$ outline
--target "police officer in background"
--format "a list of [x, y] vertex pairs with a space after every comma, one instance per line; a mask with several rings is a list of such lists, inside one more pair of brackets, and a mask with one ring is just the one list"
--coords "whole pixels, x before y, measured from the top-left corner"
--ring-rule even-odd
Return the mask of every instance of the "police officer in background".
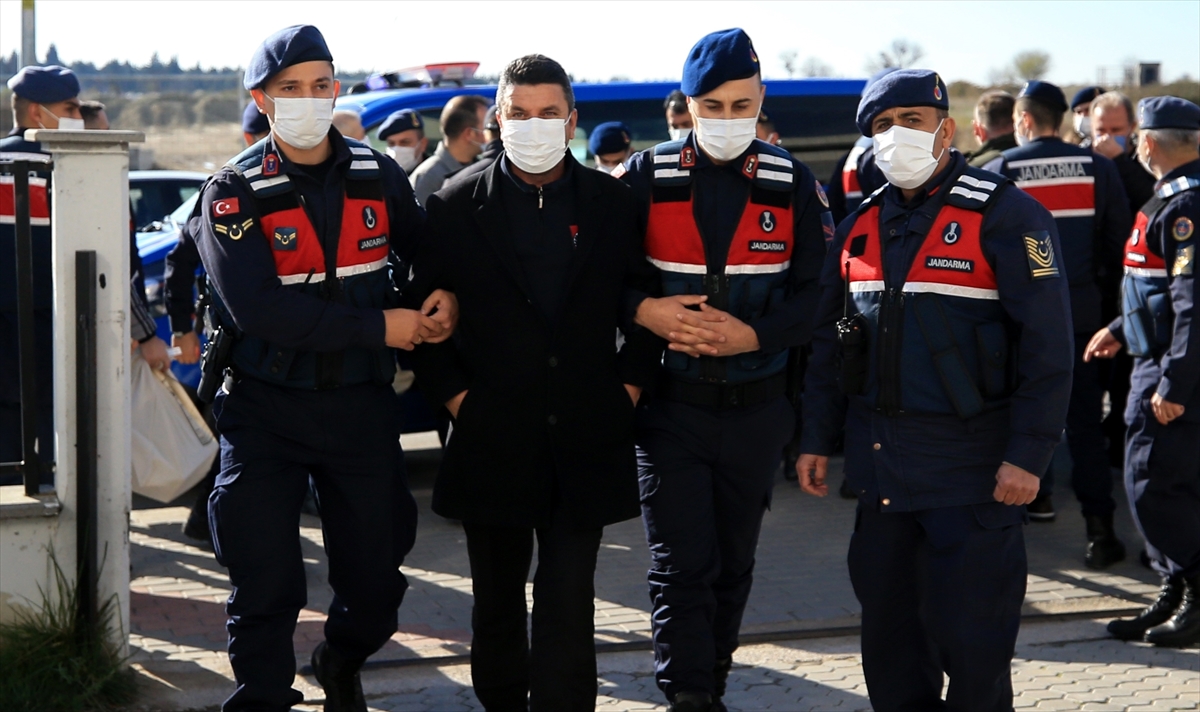
[[1139, 102], [1139, 141], [1136, 159], [1157, 178], [1154, 196], [1139, 212], [1125, 249], [1121, 316], [1093, 336], [1084, 358], [1108, 358], [1125, 346], [1135, 360], [1126, 413], [1127, 431], [1125, 482], [1132, 511], [1141, 531], [1154, 568], [1164, 576], [1158, 599], [1137, 617], [1112, 621], [1107, 628], [1113, 636], [1125, 640], [1143, 639], [1160, 646], [1181, 647], [1200, 644], [1200, 332], [1195, 317], [1198, 296], [1195, 283], [1200, 203], [1200, 106], [1176, 97], [1150, 97]]
[[[872, 143], [868, 137], [859, 137], [850, 151], [838, 160], [828, 184], [830, 208], [835, 224], [838, 224], [857, 209], [864, 198], [885, 185], [886, 180], [875, 164]], [[880, 79], [897, 69], [889, 67], [878, 71], [868, 79], [864, 87], [864, 92]]]
[[242, 125], [243, 137], [247, 146], [253, 145], [270, 134], [270, 126], [267, 116], [261, 112], [255, 102], [251, 100], [243, 110]]
[[[825, 497], [828, 456], [844, 426], [847, 473], [860, 498], [848, 559], [851, 580], [862, 607], [862, 658], [871, 703], [877, 711], [947, 709], [1001, 712], [1012, 709], [1011, 663], [1026, 585], [1023, 506], [1032, 501], [1063, 429], [1071, 382], [1072, 350], [1069, 292], [1054, 221], [1043, 207], [999, 175], [970, 167], [951, 146], [955, 128], [942, 79], [930, 70], [907, 69], [885, 76], [862, 96], [857, 118], [861, 132], [873, 138], [877, 162], [890, 184], [840, 225], [824, 268], [812, 357], [805, 386], [803, 447], [797, 470], [803, 491]], [[946, 700], [942, 701], [943, 675], [950, 677]]]
[[594, 128], [588, 140], [589, 151], [593, 156], [596, 169], [610, 174], [627, 160], [632, 153], [631, 131], [623, 122], [607, 122], [598, 125]]
[[[1058, 131], [1068, 107], [1062, 90], [1049, 82], [1030, 81], [1019, 92], [1012, 115], [1018, 147], [1007, 150], [987, 168], [1005, 176], [1045, 206], [1054, 217], [1063, 251], [1059, 256], [1069, 286], [1076, 353], [1066, 431], [1072, 462], [1071, 483], [1086, 523], [1085, 565], [1099, 570], [1124, 559], [1126, 550], [1114, 532], [1113, 517], [1116, 505], [1103, 428], [1103, 389], [1097, 364], [1081, 360], [1088, 340], [1102, 324], [1102, 303], [1117, 301], [1117, 284], [1123, 244], [1132, 223], [1117, 171], [1111, 160], [1060, 140]], [[1050, 521], [1056, 516], [1051, 499], [1052, 470], [1043, 477], [1038, 498], [1027, 507], [1033, 521]]]
[[408, 175], [425, 160], [428, 141], [424, 129], [424, 122], [418, 111], [406, 109], [395, 112], [388, 116], [380, 126], [376, 135], [379, 140], [387, 144], [387, 153]]
[[638, 449], [643, 517], [653, 561], [649, 575], [657, 682], [676, 712], [724, 710], [722, 702], [744, 608], [751, 589], [756, 544], [783, 447], [793, 435], [794, 412], [785, 394], [789, 351], [808, 341], [826, 233], [833, 229], [826, 198], [812, 173], [785, 150], [754, 138], [765, 92], [757, 56], [748, 35], [738, 28], [708, 34], [692, 48], [685, 63], [681, 87], [696, 129], [685, 139], [668, 142], [634, 155], [620, 173], [633, 189], [642, 211], [647, 256], [660, 272], [663, 298], [630, 295], [638, 324], [669, 340], [655, 394], [638, 412]]
[[223, 710], [286, 710], [303, 699], [291, 686], [296, 669], [291, 635], [306, 598], [305, 574], [297, 534], [300, 510], [311, 476], [317, 491], [334, 595], [322, 642], [313, 653], [314, 674], [326, 693], [326, 710], [365, 710], [358, 673], [364, 661], [391, 637], [406, 583], [399, 568], [415, 537], [415, 504], [404, 483], [396, 399], [391, 387], [396, 349], [449, 337], [456, 311], [452, 296], [433, 294], [421, 312], [398, 308], [390, 255], [410, 256], [425, 219], [396, 163], [330, 128], [333, 102], [338, 92], [330, 53], [320, 32], [313, 26], [291, 26], [266, 38], [249, 62], [243, 83], [272, 124], [271, 134], [233, 159], [212, 178], [201, 194], [197, 242], [208, 276], [217, 328], [209, 347], [230, 333], [235, 337], [214, 407], [221, 436], [221, 470], [209, 503], [216, 557], [228, 569], [233, 590], [227, 605], [230, 659], [238, 687]]
[[1003, 91], [989, 91], [980, 96], [976, 104], [971, 128], [975, 138], [981, 146], [975, 151], [965, 155], [969, 165], [976, 167], [983, 167], [1000, 156], [1002, 152], [1017, 146], [1017, 141], [1014, 135], [1013, 116], [1013, 108], [1015, 101], [1010, 93]]
[[673, 140], [684, 140], [693, 129], [693, 119], [688, 109], [686, 98], [682, 91], [675, 89], [664, 99], [664, 107], [669, 137]]
[[1079, 90], [1073, 97], [1070, 103], [1070, 110], [1072, 114], [1072, 124], [1075, 135], [1078, 140], [1078, 145], [1083, 148], [1092, 148], [1091, 105], [1094, 99], [1105, 93], [1104, 88], [1097, 86], [1091, 86]]

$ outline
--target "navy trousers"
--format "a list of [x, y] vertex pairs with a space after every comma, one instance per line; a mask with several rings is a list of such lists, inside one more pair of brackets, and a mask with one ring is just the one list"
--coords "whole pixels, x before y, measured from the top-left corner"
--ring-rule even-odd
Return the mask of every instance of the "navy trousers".
[[[877, 507], [860, 501], [848, 558], [851, 581], [862, 608], [862, 659], [870, 699], [875, 712], [927, 712], [938, 710], [961, 712], [1012, 712], [1013, 700], [1010, 666], [1014, 651], [1026, 585], [1026, 560], [1022, 524], [1025, 508], [993, 503], [908, 512], [881, 513]], [[943, 674], [950, 677], [946, 697], [942, 700]]]
[[214, 408], [221, 437], [221, 469], [208, 504], [217, 560], [228, 568], [233, 590], [227, 604], [228, 649], [238, 688], [222, 707], [226, 712], [287, 710], [304, 699], [292, 686], [296, 668], [293, 638], [297, 617], [307, 600], [305, 570], [298, 534], [300, 511], [311, 477], [317, 491], [331, 586], [335, 594], [324, 629], [327, 643], [348, 658], [365, 659], [380, 648], [397, 629], [397, 611], [408, 583], [398, 569], [415, 540], [416, 506], [404, 478], [396, 399], [390, 386], [363, 385], [318, 392], [281, 388], [244, 378], [230, 394], [219, 393]]
[[1200, 424], [1190, 412], [1187, 419], [1178, 419], [1163, 427], [1154, 417], [1147, 399], [1142, 399], [1140, 406], [1129, 419], [1127, 432], [1125, 482], [1132, 513], [1147, 543], [1147, 551], [1157, 570], [1167, 575], [1200, 573]]
[[756, 549], [763, 513], [767, 510], [781, 450], [793, 434], [794, 412], [783, 396], [765, 403], [741, 409], [718, 410], [665, 401], [651, 401], [638, 409], [638, 459], [643, 518], [653, 562], [648, 574], [657, 682], [669, 699], [684, 690], [713, 692], [716, 661], [730, 658], [738, 646], [738, 631], [751, 588]]
[[[1084, 515], [1104, 515], [1113, 512], [1117, 506], [1113, 497], [1114, 479], [1108, 456], [1103, 421], [1103, 390], [1099, 369], [1100, 365], [1096, 360], [1086, 363], [1082, 361], [1082, 354], [1091, 335], [1075, 335], [1075, 360], [1066, 427], [1066, 439], [1072, 462], [1071, 485]], [[1044, 495], [1052, 493], [1054, 483], [1053, 466], [1042, 479], [1040, 493]]]

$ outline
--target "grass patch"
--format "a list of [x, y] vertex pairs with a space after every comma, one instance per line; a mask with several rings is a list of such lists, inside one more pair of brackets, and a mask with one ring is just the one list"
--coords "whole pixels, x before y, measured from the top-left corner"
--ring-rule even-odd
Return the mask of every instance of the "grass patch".
[[89, 627], [77, 618], [79, 587], [77, 582], [69, 581], [51, 551], [56, 595], [51, 596], [39, 586], [41, 605], [38, 611], [18, 611], [13, 622], [0, 625], [0, 699], [5, 712], [86, 712], [116, 710], [133, 701], [136, 695], [136, 679], [108, 633], [119, 614], [115, 595], [100, 606], [96, 625]]

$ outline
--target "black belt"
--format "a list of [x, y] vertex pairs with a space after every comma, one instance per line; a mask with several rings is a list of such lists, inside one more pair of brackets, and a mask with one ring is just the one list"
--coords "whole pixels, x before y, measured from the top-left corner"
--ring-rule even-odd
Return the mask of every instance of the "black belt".
[[739, 384], [716, 384], [687, 382], [668, 377], [659, 384], [658, 395], [664, 399], [694, 405], [719, 409], [740, 408], [768, 401], [785, 394], [787, 382], [787, 372], [782, 372], [757, 381]]

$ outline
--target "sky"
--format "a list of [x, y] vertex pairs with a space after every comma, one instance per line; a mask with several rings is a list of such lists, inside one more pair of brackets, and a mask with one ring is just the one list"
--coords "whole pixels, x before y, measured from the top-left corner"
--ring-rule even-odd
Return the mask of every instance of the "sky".
[[[938, 71], [947, 81], [964, 80], [984, 85], [1021, 50], [1048, 51], [1052, 65], [1045, 79], [1064, 85], [1096, 82], [1100, 67], [1116, 68], [1131, 61], [1161, 62], [1164, 81], [1187, 75], [1200, 78], [1200, 0], [1119, 2], [1089, 1], [994, 2], [900, 1], [781, 2], [676, 0], [580, 2], [465, 1], [309, 0], [227, 2], [223, 0], [36, 0], [37, 50], [41, 59], [52, 42], [65, 62], [88, 61], [101, 65], [112, 59], [144, 65], [155, 51], [164, 62], [176, 54], [182, 66], [244, 66], [259, 42], [274, 31], [291, 24], [313, 23], [323, 31], [339, 69], [384, 71], [446, 61], [480, 61], [480, 73], [496, 75], [511, 58], [538, 51], [557, 60], [579, 80], [604, 81], [616, 76], [634, 80], [677, 79], [689, 48], [706, 33], [733, 26], [743, 27], [752, 38], [768, 78], [787, 77], [780, 54], [793, 50], [801, 60], [814, 56], [842, 77], [866, 77], [866, 60], [898, 37], [920, 44], [926, 55], [919, 65]], [[0, 0], [0, 53], [7, 57], [21, 42], [21, 0]]]

